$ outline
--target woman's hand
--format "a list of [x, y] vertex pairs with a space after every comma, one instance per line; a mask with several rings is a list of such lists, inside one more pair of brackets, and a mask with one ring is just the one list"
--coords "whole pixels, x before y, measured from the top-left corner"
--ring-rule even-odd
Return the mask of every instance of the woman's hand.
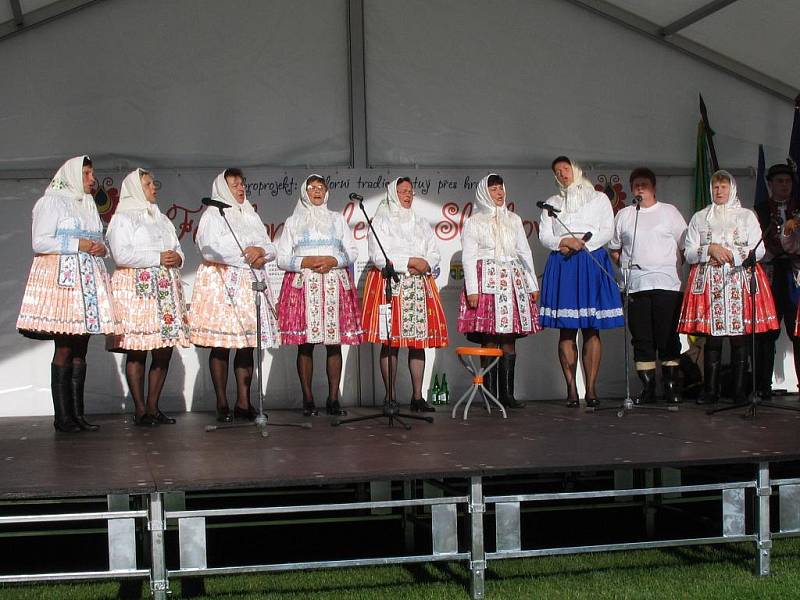
[[266, 254], [266, 252], [263, 248], [256, 246], [249, 246], [244, 249], [244, 257], [247, 264], [255, 267], [254, 263], [258, 260], [263, 258]]
[[160, 264], [165, 267], [170, 268], [176, 267], [180, 267], [182, 261], [180, 255], [176, 252], [172, 250], [168, 250], [160, 253]]
[[479, 296], [479, 294], [470, 294], [468, 295], [467, 296], [467, 303], [470, 308], [473, 309], [477, 308], [478, 304]]
[[430, 271], [430, 267], [428, 263], [425, 259], [417, 257], [413, 257], [408, 259], [408, 270], [409, 274], [414, 275], [424, 275]]
[[78, 251], [87, 253], [93, 256], [104, 257], [107, 252], [105, 245], [100, 242], [81, 238], [79, 240]]
[[535, 291], [531, 293], [531, 298], [534, 303], [537, 303], [540, 297], [540, 291]]
[[[714, 266], [719, 266], [726, 263], [733, 264], [734, 260], [733, 253], [722, 245], [713, 243], [709, 245], [708, 254], [710, 258], [709, 262]], [[715, 265], [713, 261], [717, 261]]]

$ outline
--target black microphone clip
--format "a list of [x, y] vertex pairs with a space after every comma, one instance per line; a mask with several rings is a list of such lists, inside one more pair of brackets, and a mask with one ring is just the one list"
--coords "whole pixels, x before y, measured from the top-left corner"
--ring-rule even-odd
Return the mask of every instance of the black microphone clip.
[[361, 195], [354, 193], [350, 193], [349, 195], [349, 199], [357, 202], [362, 203], [364, 199]]
[[549, 216], [554, 216], [554, 214], [561, 213], [560, 209], [557, 209], [551, 205], [542, 201], [538, 201], [536, 204], [537, 207], [548, 212]]
[[224, 209], [232, 207], [224, 202], [207, 197], [201, 199], [202, 204], [208, 207], [214, 207], [218, 209], [222, 216]]

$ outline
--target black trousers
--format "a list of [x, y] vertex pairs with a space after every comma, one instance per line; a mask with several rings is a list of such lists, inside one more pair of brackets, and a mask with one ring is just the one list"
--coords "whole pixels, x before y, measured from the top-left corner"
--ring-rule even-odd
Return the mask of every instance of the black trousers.
[[682, 292], [657, 289], [630, 293], [628, 323], [636, 362], [648, 362], [672, 360], [679, 360], [681, 347], [677, 327], [682, 301]]

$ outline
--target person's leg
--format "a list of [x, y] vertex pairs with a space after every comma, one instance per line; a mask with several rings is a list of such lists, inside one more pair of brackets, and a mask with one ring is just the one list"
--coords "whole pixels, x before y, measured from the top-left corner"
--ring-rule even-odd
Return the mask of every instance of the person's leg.
[[91, 431], [99, 430], [99, 426], [88, 422], [85, 418], [84, 393], [86, 374], [86, 357], [88, 349], [89, 335], [81, 335], [79, 336], [73, 336], [72, 363], [71, 394], [72, 398], [72, 411], [73, 417], [82, 430]]
[[641, 392], [634, 397], [634, 404], [640, 404], [649, 403], [655, 401], [656, 379], [656, 359], [655, 322], [660, 319], [664, 320], [664, 315], [657, 314], [655, 310], [655, 298], [652, 291], [645, 291], [630, 294], [629, 298], [628, 319], [628, 325], [631, 335], [631, 341], [636, 371], [643, 386]]
[[498, 388], [500, 396], [500, 401], [505, 407], [517, 409], [524, 408], [524, 403], [520, 402], [515, 398], [514, 391], [515, 367], [516, 362], [515, 339], [514, 335], [505, 335], [498, 338], [499, 346], [503, 352], [499, 362], [498, 377]]
[[326, 371], [329, 389], [326, 404], [326, 411], [328, 415], [341, 416], [346, 415], [346, 411], [342, 409], [339, 400], [339, 388], [341, 380], [342, 364], [342, 357], [341, 346], [337, 344], [335, 345], [326, 345], [326, 350], [327, 354], [326, 361]]
[[146, 405], [146, 413], [153, 416], [158, 423], [163, 424], [173, 424], [176, 422], [174, 418], [168, 416], [161, 412], [158, 405], [163, 388], [166, 379], [173, 350], [172, 347], [154, 349], [151, 352], [151, 363], [148, 376], [148, 385]]
[[749, 345], [750, 337], [745, 335], [730, 336], [731, 354], [732, 382], [732, 400], [736, 403], [742, 403], [747, 401], [747, 369], [750, 344]]
[[298, 344], [297, 365], [297, 370], [301, 385], [303, 410], [304, 416], [315, 416], [319, 413], [315, 407], [312, 390], [313, 368], [313, 344]]
[[579, 405], [576, 382], [577, 358], [577, 345], [576, 341], [577, 333], [577, 329], [559, 329], [558, 355], [565, 381], [567, 392], [567, 407], [576, 407]]
[[[484, 375], [484, 386], [499, 402], [498, 376], [499, 360], [498, 363]], [[480, 345], [485, 348], [497, 348], [499, 344], [494, 336], [485, 335]], [[481, 366], [485, 368], [495, 360], [495, 357], [481, 357], [480, 360]]]
[[250, 399], [251, 386], [254, 367], [253, 348], [241, 348], [236, 351], [234, 358], [234, 373], [237, 389], [237, 402], [234, 408], [234, 417], [255, 420], [256, 413], [251, 404]]
[[596, 385], [602, 353], [602, 346], [598, 329], [587, 328], [581, 330], [583, 340], [582, 351], [582, 363], [586, 379], [586, 392], [585, 397], [587, 406], [594, 407], [598, 405]]
[[722, 337], [707, 336], [703, 351], [704, 358], [703, 379], [703, 392], [696, 401], [697, 404], [716, 403], [719, 399], [719, 376], [721, 367]]
[[653, 328], [657, 352], [661, 362], [662, 378], [664, 401], [671, 404], [681, 403], [681, 397], [679, 375], [681, 352], [681, 344], [677, 329], [682, 301], [682, 293], [674, 291], [661, 290], [656, 296], [653, 303]]
[[57, 431], [71, 433], [82, 431], [73, 417], [72, 410], [71, 390], [72, 366], [73, 336], [55, 336], [54, 341], [54, 354], [51, 366], [51, 391], [54, 409], [54, 427]]
[[[397, 371], [398, 353], [399, 348], [391, 348], [384, 343], [381, 347], [379, 363], [387, 399], [391, 401], [396, 400], [395, 395]], [[392, 385], [390, 389], [389, 382], [391, 379]]]
[[229, 348], [222, 348], [216, 347], [211, 349], [209, 357], [209, 367], [213, 386], [215, 391], [216, 403], [217, 421], [222, 422], [231, 422], [232, 418], [228, 405], [226, 390], [228, 378]]
[[408, 365], [412, 383], [411, 411], [431, 412], [435, 412], [435, 407], [426, 400], [422, 394], [422, 388], [425, 366], [425, 350], [420, 348], [416, 349], [408, 348]]
[[134, 409], [135, 423], [139, 424], [146, 412], [145, 396], [144, 396], [146, 351], [140, 351], [128, 350], [126, 356], [125, 374], [127, 384], [134, 403]]

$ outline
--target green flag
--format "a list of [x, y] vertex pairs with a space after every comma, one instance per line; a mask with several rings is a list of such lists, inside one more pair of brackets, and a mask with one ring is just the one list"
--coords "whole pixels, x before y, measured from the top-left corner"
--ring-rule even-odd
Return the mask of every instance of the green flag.
[[710, 187], [710, 180], [712, 173], [712, 167], [710, 158], [708, 141], [703, 121], [698, 122], [697, 133], [696, 157], [695, 172], [695, 197], [694, 206], [696, 211], [703, 209], [711, 203]]

